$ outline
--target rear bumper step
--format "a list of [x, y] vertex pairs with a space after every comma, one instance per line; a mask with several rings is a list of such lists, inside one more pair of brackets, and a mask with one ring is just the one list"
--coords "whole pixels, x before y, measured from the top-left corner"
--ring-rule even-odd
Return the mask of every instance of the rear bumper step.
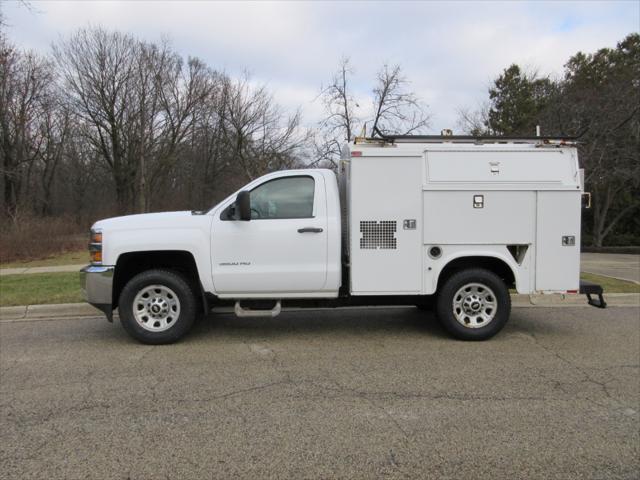
[[[600, 285], [590, 282], [581, 280], [579, 293], [586, 295], [588, 300], [588, 304], [598, 308], [606, 308], [607, 305], [604, 299], [603, 294], [603, 289]], [[597, 296], [597, 299], [593, 298], [592, 295]]]

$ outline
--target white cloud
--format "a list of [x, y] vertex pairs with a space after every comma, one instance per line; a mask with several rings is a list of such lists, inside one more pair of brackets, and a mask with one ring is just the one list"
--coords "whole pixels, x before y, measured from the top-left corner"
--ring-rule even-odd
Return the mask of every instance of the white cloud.
[[433, 114], [433, 130], [454, 126], [458, 106], [473, 106], [484, 98], [489, 82], [504, 68], [514, 62], [536, 68], [545, 74], [560, 74], [565, 61], [578, 50], [593, 51], [604, 46], [613, 46], [627, 34], [638, 30], [640, 7], [637, 2], [371, 2], [287, 2], [277, 3], [255, 2], [66, 2], [31, 2], [38, 13], [31, 13], [16, 3], [3, 4], [10, 38], [21, 47], [47, 50], [50, 43], [80, 27], [90, 24], [126, 31], [149, 40], [156, 40], [167, 34], [181, 54], [199, 56], [213, 67], [236, 75], [247, 69], [256, 81], [268, 84], [285, 108], [301, 107], [307, 124], [314, 123], [322, 113], [319, 103], [312, 103], [322, 83], [328, 81], [341, 55], [349, 55], [355, 68], [354, 87], [359, 98], [364, 98], [377, 71], [384, 62], [401, 64], [413, 87], [430, 106]]

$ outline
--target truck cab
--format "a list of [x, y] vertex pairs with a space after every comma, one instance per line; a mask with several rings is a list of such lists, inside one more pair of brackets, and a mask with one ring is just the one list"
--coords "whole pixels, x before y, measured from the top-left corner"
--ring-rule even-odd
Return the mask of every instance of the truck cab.
[[92, 227], [90, 249], [93, 263], [81, 270], [81, 282], [87, 301], [103, 311], [110, 320], [116, 307], [125, 330], [143, 343], [171, 343], [188, 332], [196, 316], [220, 306], [233, 306], [237, 316], [275, 316], [288, 307], [332, 307], [378, 305], [411, 305], [434, 308], [444, 327], [456, 338], [475, 340], [490, 338], [504, 326], [510, 315], [510, 288], [520, 293], [578, 293], [579, 285], [580, 219], [583, 182], [575, 145], [544, 139], [501, 139], [413, 137], [409, 138], [359, 139], [345, 146], [338, 174], [326, 169], [306, 169], [272, 172], [249, 183], [206, 212], [174, 212], [125, 216], [98, 221]]

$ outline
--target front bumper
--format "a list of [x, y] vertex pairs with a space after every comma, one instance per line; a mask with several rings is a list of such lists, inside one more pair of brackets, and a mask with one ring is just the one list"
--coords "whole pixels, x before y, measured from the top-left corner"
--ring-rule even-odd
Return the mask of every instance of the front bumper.
[[87, 265], [80, 270], [80, 284], [85, 300], [92, 305], [104, 312], [108, 320], [112, 322], [112, 314], [113, 310], [112, 299], [112, 294], [113, 280], [115, 267], [111, 266]]

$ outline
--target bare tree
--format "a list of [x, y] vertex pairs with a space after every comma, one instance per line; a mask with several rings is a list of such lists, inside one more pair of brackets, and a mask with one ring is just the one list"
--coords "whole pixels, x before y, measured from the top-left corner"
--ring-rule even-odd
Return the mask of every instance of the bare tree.
[[38, 135], [41, 123], [45, 119], [44, 107], [49, 96], [53, 77], [50, 63], [46, 59], [31, 52], [23, 53], [18, 51], [6, 42], [4, 38], [0, 38], [0, 141], [1, 163], [4, 192], [4, 213], [14, 218], [17, 213], [19, 202], [24, 199], [25, 191], [24, 186], [28, 184], [34, 163], [42, 148], [42, 137]]
[[177, 174], [186, 176], [183, 181], [189, 184], [189, 197], [202, 206], [210, 205], [215, 195], [215, 191], [219, 188], [219, 176], [234, 163], [232, 158], [227, 154], [226, 143], [223, 133], [223, 123], [226, 113], [230, 82], [226, 76], [210, 71], [209, 78], [212, 88], [208, 90], [207, 98], [198, 104], [194, 112], [193, 123], [183, 148], [185, 160], [183, 166]]
[[477, 136], [488, 135], [492, 135], [493, 133], [490, 127], [489, 113], [490, 105], [488, 102], [484, 102], [475, 110], [468, 108], [459, 108], [458, 113], [457, 128], [465, 134]]
[[372, 133], [380, 132], [385, 133], [400, 133], [406, 135], [412, 134], [425, 129], [429, 126], [429, 116], [424, 105], [420, 101], [415, 93], [407, 90], [409, 81], [403, 76], [399, 64], [391, 67], [385, 64], [378, 73], [376, 84], [373, 90], [374, 117], [372, 123]]
[[[16, 3], [25, 8], [31, 13], [41, 13], [35, 9], [32, 4], [32, 3], [26, 0], [16, 0]], [[2, 9], [3, 1], [0, 1], [0, 27], [6, 26], [7, 24], [5, 17], [2, 11]]]
[[71, 107], [81, 121], [87, 128], [83, 129], [90, 143], [110, 169], [114, 180], [119, 213], [127, 212], [133, 203], [137, 163], [127, 151], [127, 131], [131, 114], [130, 109], [130, 89], [132, 85], [137, 61], [137, 42], [130, 36], [97, 28], [80, 30], [65, 41], [54, 46], [54, 55], [63, 78]]
[[344, 57], [340, 60], [338, 69], [327, 86], [322, 88], [319, 97], [325, 109], [326, 116], [320, 123], [320, 133], [316, 135], [314, 144], [316, 161], [312, 164], [329, 163], [336, 167], [335, 159], [339, 157], [343, 143], [353, 138], [355, 129], [360, 121], [355, 111], [359, 106], [350, 91], [350, 78], [353, 73], [349, 57]]
[[314, 142], [315, 159], [310, 165], [325, 165], [336, 168], [344, 142], [353, 139], [356, 133], [368, 124], [372, 135], [380, 133], [410, 134], [422, 131], [429, 126], [429, 116], [426, 108], [415, 93], [408, 89], [409, 81], [403, 76], [400, 66], [389, 67], [385, 64], [378, 73], [375, 84], [372, 90], [372, 117], [365, 122], [358, 111], [360, 107], [352, 93], [351, 78], [353, 71], [349, 58], [343, 58], [329, 85], [321, 89], [319, 98], [323, 105], [326, 115], [319, 123]]
[[268, 171], [291, 167], [296, 163], [296, 151], [306, 142], [306, 137], [299, 132], [300, 116], [299, 111], [289, 116], [285, 116], [264, 87], [251, 88], [248, 77], [237, 81], [232, 81], [227, 85], [228, 93], [222, 127], [222, 133], [233, 157], [239, 164], [246, 179], [251, 180]]
[[208, 68], [197, 59], [189, 59], [186, 63], [164, 42], [159, 45], [140, 42], [130, 36], [101, 29], [83, 29], [54, 48], [54, 53], [69, 92], [73, 109], [87, 126], [88, 139], [112, 171], [120, 213], [128, 212], [133, 206], [138, 211], [148, 211], [150, 207], [150, 195], [160, 180], [178, 161], [177, 150], [192, 125], [196, 107], [206, 99], [212, 86]]
[[65, 154], [65, 150], [70, 129], [71, 117], [70, 112], [60, 102], [58, 97], [53, 94], [44, 102], [43, 117], [40, 127], [40, 135], [42, 139], [42, 147], [37, 157], [37, 163], [39, 168], [38, 177], [40, 185], [40, 193], [38, 211], [43, 215], [52, 215], [52, 208], [53, 184], [58, 168]]
[[181, 58], [171, 50], [168, 43], [164, 42], [159, 46], [148, 44], [140, 44], [138, 65], [134, 71], [135, 83], [129, 90], [132, 108], [127, 135], [130, 146], [131, 164], [138, 160], [137, 177], [137, 199], [138, 211], [147, 211], [150, 207], [151, 194], [156, 188], [158, 184], [179, 161], [178, 150], [193, 125], [196, 109], [209, 98], [212, 91], [216, 87], [215, 76], [199, 59], [189, 59], [185, 65]]

